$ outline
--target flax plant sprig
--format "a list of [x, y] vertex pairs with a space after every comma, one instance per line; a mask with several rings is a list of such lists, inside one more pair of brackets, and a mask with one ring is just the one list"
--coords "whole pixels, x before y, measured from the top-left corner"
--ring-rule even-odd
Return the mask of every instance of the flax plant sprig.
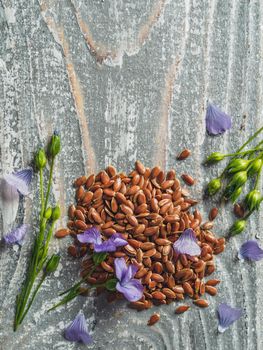
[[143, 286], [139, 280], [133, 278], [138, 269], [138, 265], [131, 264], [127, 267], [126, 262], [123, 258], [116, 258], [114, 262], [115, 266], [115, 277], [107, 279], [106, 281], [97, 284], [93, 284], [87, 288], [81, 287], [82, 283], [87, 283], [88, 279], [100, 264], [106, 260], [109, 252], [114, 252], [119, 247], [127, 245], [128, 243], [120, 234], [116, 233], [111, 236], [108, 240], [103, 241], [100, 233], [97, 228], [93, 227], [83, 232], [83, 234], [77, 234], [78, 242], [92, 244], [94, 249], [92, 256], [93, 266], [82, 278], [79, 282], [75, 283], [72, 287], [59, 294], [59, 296], [65, 295], [64, 296], [61, 301], [56, 304], [47, 311], [50, 311], [69, 302], [79, 295], [87, 294], [91, 290], [98, 287], [102, 287], [109, 291], [117, 291], [123, 294], [126, 299], [131, 302], [139, 300], [142, 296], [143, 290]]
[[262, 195], [259, 189], [259, 185], [260, 181], [263, 164], [263, 139], [257, 145], [250, 149], [245, 150], [246, 146], [258, 136], [263, 131], [263, 127], [260, 127], [235, 153], [225, 154], [218, 152], [214, 152], [207, 157], [206, 163], [216, 163], [226, 158], [230, 158], [230, 160], [219, 176], [208, 183], [207, 188], [207, 193], [211, 196], [216, 194], [223, 186], [226, 183], [223, 193], [223, 197], [226, 201], [231, 200], [234, 204], [242, 193], [245, 185], [248, 181], [253, 185], [253, 189], [246, 195], [244, 202], [244, 206], [246, 210], [244, 217], [234, 222], [230, 229], [230, 234], [231, 236], [239, 234], [245, 229], [247, 220], [254, 211], [258, 210], [263, 199]]
[[[60, 209], [58, 205], [53, 208], [48, 207], [53, 175], [55, 160], [60, 150], [60, 136], [55, 131], [48, 146], [48, 156], [42, 148], [37, 153], [35, 159], [35, 165], [39, 173], [40, 195], [39, 229], [36, 235], [27, 272], [27, 275], [23, 285], [16, 299], [16, 304], [14, 324], [14, 331], [16, 331], [19, 326], [23, 321], [31, 306], [42, 284], [48, 275], [55, 271], [59, 263], [60, 257], [59, 255], [53, 254], [48, 260], [48, 255], [49, 245], [55, 224], [60, 216]], [[43, 173], [47, 163], [47, 158], [49, 158], [50, 164], [46, 195], [44, 195]], [[38, 283], [34, 285], [38, 277], [40, 277]]]

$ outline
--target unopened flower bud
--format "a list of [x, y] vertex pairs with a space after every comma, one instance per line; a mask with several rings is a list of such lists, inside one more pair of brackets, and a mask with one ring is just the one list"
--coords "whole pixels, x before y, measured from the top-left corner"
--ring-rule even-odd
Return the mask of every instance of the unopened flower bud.
[[44, 215], [45, 219], [47, 219], [47, 220], [51, 217], [52, 213], [52, 208], [50, 207], [48, 207], [45, 212]]
[[61, 146], [60, 137], [57, 131], [56, 133], [56, 130], [52, 136], [49, 146], [49, 153], [51, 157], [55, 157], [60, 151]]
[[216, 179], [212, 179], [209, 183], [207, 187], [207, 190], [209, 195], [213, 195], [220, 190], [221, 186], [221, 182], [220, 178], [214, 178]]
[[236, 235], [241, 233], [245, 228], [246, 224], [246, 220], [241, 220], [243, 219], [239, 220], [235, 221], [235, 222], [230, 229], [230, 235]]
[[235, 203], [237, 199], [238, 199], [242, 192], [242, 187], [239, 187], [230, 194], [229, 199], [233, 202], [231, 203]]
[[60, 260], [60, 255], [58, 254], [53, 254], [49, 260], [48, 261], [45, 268], [45, 272], [46, 274], [54, 272], [57, 268]]
[[36, 155], [35, 158], [35, 164], [37, 168], [37, 169], [41, 169], [45, 167], [47, 162], [47, 161], [46, 155], [44, 149], [39, 149], [39, 150]]
[[252, 160], [240, 159], [233, 159], [229, 164], [227, 168], [228, 168], [228, 173], [232, 174], [233, 173], [239, 172], [247, 169], [251, 161]]
[[256, 190], [252, 190], [252, 191], [248, 193], [245, 199], [245, 202], [246, 206], [250, 212], [251, 212], [256, 209], [258, 210], [261, 202], [261, 196], [260, 191]]
[[247, 179], [247, 172], [245, 171], [240, 171], [236, 173], [235, 173], [230, 183], [230, 184], [234, 186], [235, 190], [236, 189], [240, 187], [246, 183]]
[[206, 162], [209, 163], [218, 162], [224, 159], [225, 157], [225, 155], [219, 152], [214, 152], [212, 153], [207, 157]]
[[57, 206], [53, 208], [52, 215], [52, 220], [55, 221], [59, 219], [60, 215], [60, 208], [61, 207]]
[[257, 159], [253, 161], [250, 166], [248, 172], [249, 176], [251, 176], [259, 172], [261, 168], [263, 163], [262, 159]]

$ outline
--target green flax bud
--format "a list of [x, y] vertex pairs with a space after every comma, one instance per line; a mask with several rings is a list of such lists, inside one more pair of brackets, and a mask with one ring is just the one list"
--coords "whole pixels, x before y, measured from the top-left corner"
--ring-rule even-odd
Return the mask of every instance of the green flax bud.
[[242, 192], [242, 187], [239, 187], [230, 194], [229, 199], [233, 202], [231, 203], [235, 203], [238, 198]]
[[230, 229], [230, 235], [236, 235], [241, 233], [245, 228], [246, 224], [246, 220], [240, 219], [242, 220], [239, 220], [235, 221], [235, 222]]
[[240, 159], [233, 159], [229, 164], [227, 168], [228, 168], [228, 173], [232, 174], [233, 173], [239, 172], [247, 169], [251, 161], [252, 160]]
[[48, 207], [45, 212], [44, 215], [45, 219], [47, 219], [47, 220], [51, 217], [52, 213], [52, 208], [50, 207]]
[[258, 210], [261, 202], [261, 196], [260, 191], [256, 190], [252, 190], [252, 191], [248, 193], [245, 199], [245, 202], [246, 206], [251, 213], [254, 209]]
[[53, 272], [57, 269], [60, 259], [60, 255], [58, 254], [53, 254], [49, 260], [48, 261], [44, 270], [46, 274], [52, 273]]
[[207, 158], [206, 161], [207, 163], [211, 163], [218, 162], [224, 159], [225, 157], [225, 155], [219, 152], [215, 152], [211, 153]]
[[208, 184], [207, 189], [209, 195], [213, 195], [219, 191], [221, 187], [221, 182], [220, 178], [214, 178], [216, 179], [212, 179]]
[[46, 166], [47, 160], [46, 155], [44, 149], [39, 149], [39, 150], [36, 155], [35, 158], [35, 164], [38, 170], [44, 168]]
[[61, 207], [57, 206], [53, 208], [52, 214], [51, 219], [52, 217], [52, 221], [55, 221], [59, 219], [60, 215], [60, 208]]
[[263, 163], [262, 159], [257, 159], [253, 161], [250, 166], [248, 172], [249, 176], [251, 176], [259, 172], [261, 168]]
[[61, 146], [60, 137], [57, 131], [56, 133], [56, 130], [52, 136], [49, 146], [49, 153], [52, 158], [54, 158], [60, 151]]
[[230, 184], [234, 186], [235, 189], [240, 187], [246, 183], [247, 179], [247, 172], [245, 171], [240, 171], [236, 173], [235, 173], [230, 183]]

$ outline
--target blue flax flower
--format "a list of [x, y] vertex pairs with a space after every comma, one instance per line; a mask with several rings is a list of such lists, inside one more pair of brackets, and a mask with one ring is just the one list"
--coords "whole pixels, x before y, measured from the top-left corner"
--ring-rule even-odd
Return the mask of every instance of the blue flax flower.
[[76, 317], [70, 325], [65, 329], [64, 336], [67, 340], [77, 342], [81, 342], [87, 345], [92, 343], [92, 339], [88, 332], [85, 316], [81, 310], [77, 315]]
[[141, 299], [143, 294], [143, 287], [140, 281], [140, 280], [133, 278], [136, 273], [138, 269], [137, 265], [131, 264], [127, 266], [124, 258], [115, 258], [114, 262], [115, 270], [115, 274], [119, 282], [117, 282], [116, 287], [117, 290], [124, 295], [124, 296], [128, 301], [133, 302], [137, 301]]
[[199, 256], [201, 253], [201, 249], [199, 245], [197, 243], [197, 238], [196, 238], [194, 230], [190, 228], [183, 231], [178, 240], [174, 242], [173, 246], [175, 253], [180, 254], [186, 254], [192, 256]]
[[220, 304], [217, 311], [218, 311], [218, 319], [219, 321], [218, 330], [221, 334], [222, 333], [231, 325], [242, 316], [242, 310], [235, 308], [233, 308], [228, 305], [224, 303]]
[[124, 239], [122, 238], [121, 234], [116, 233], [111, 236], [108, 240], [102, 241], [101, 235], [99, 231], [94, 227], [91, 227], [93, 228], [87, 230], [82, 234], [78, 234], [77, 237], [80, 243], [90, 243], [94, 244], [94, 251], [98, 253], [101, 252], [112, 252], [116, 251], [117, 247], [119, 247], [127, 245], [129, 243]]
[[216, 135], [224, 133], [227, 130], [231, 128], [232, 124], [230, 116], [225, 113], [219, 109], [219, 108], [214, 105], [209, 103], [207, 107], [206, 116], [206, 128], [209, 134], [212, 135]]

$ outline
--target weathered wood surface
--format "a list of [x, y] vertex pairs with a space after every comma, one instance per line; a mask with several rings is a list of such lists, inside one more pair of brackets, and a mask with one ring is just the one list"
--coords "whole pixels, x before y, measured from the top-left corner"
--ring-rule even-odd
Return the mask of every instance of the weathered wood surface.
[[[56, 167], [53, 200], [59, 202], [64, 210], [60, 226], [66, 223], [66, 209], [73, 199], [72, 180], [79, 175], [96, 171], [111, 163], [121, 170], [129, 170], [137, 158], [149, 166], [159, 164], [167, 169], [174, 167], [179, 173], [186, 171], [200, 180], [192, 191], [196, 198], [201, 199], [204, 185], [218, 171], [216, 167], [208, 169], [200, 165], [206, 155], [213, 150], [227, 152], [239, 145], [262, 123], [263, 5], [262, 0], [181, 0], [113, 1], [41, 0], [0, 0], [0, 108], [1, 172], [5, 173], [28, 165], [37, 146], [45, 142], [55, 127], [60, 130], [63, 142], [63, 150]], [[189, 349], [227, 349], [254, 350], [263, 348], [263, 294], [261, 285], [263, 278], [262, 264], [241, 264], [235, 260], [237, 249], [246, 237], [263, 239], [262, 213], [252, 216], [246, 235], [231, 240], [225, 253], [218, 257], [216, 277], [222, 279], [218, 296], [209, 298], [212, 306], [204, 310], [195, 308], [180, 317], [174, 315], [175, 304], [158, 308], [162, 320], [150, 329], [146, 323], [153, 310], [137, 313], [127, 309], [124, 302], [108, 305], [102, 297], [93, 300], [80, 298], [63, 308], [50, 314], [46, 313], [58, 292], [69, 286], [78, 278], [79, 262], [68, 259], [66, 251], [68, 241], [52, 240], [52, 250], [62, 252], [62, 262], [56, 277], [47, 281], [24, 323], [17, 333], [12, 332], [13, 308], [16, 294], [24, 275], [33, 235], [28, 236], [22, 248], [0, 248], [0, 350], [22, 349], [78, 349], [79, 345], [66, 342], [61, 335], [64, 328], [81, 307], [84, 311], [95, 341], [91, 349]], [[233, 116], [233, 129], [222, 137], [212, 138], [205, 135], [204, 110], [207, 98], [219, 105]], [[37, 214], [38, 192], [33, 190], [31, 195], [17, 207], [4, 206], [1, 212], [1, 234], [22, 221], [32, 223]], [[217, 334], [216, 306], [224, 300], [245, 310], [244, 316], [223, 335]], [[233, 219], [228, 208], [221, 207], [215, 231], [222, 236]], [[191, 159], [179, 164], [174, 157], [185, 146], [193, 151]], [[213, 202], [206, 202], [199, 206], [205, 216]], [[36, 188], [36, 177], [32, 187]]]

